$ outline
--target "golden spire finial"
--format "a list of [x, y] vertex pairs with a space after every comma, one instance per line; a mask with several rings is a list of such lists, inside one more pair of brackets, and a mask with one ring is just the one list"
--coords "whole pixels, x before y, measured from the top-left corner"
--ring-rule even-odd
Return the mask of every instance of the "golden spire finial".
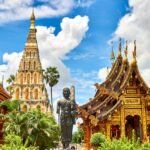
[[115, 56], [113, 46], [113, 42], [111, 42], [112, 48], [111, 54], [110, 58], [112, 62], [115, 60]]
[[124, 52], [125, 56], [124, 61], [127, 61], [128, 47], [128, 41], [126, 41], [126, 46]]
[[119, 46], [118, 51], [119, 49], [118, 58], [121, 57], [121, 50], [122, 46], [121, 41], [122, 43], [121, 38], [119, 38]]
[[136, 63], [136, 41], [135, 39], [134, 44], [133, 57], [132, 65], [135, 65]]
[[109, 74], [109, 67], [107, 67], [107, 77]]
[[31, 22], [30, 29], [34, 29], [35, 27], [35, 20], [34, 9], [33, 7], [32, 12], [30, 19]]

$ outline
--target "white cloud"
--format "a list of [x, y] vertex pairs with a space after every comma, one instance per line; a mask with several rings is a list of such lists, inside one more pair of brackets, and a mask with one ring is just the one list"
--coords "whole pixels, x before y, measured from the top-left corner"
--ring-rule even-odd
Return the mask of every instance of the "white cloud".
[[[87, 16], [81, 17], [82, 16], [77, 16], [73, 19], [65, 17], [62, 21], [61, 24], [61, 31], [56, 35], [54, 35], [54, 33], [55, 29], [50, 27], [50, 28], [45, 27], [41, 26], [37, 26], [37, 31], [38, 29], [37, 36], [39, 43], [39, 47], [40, 49], [44, 49], [44, 52], [42, 52], [41, 57], [43, 58], [48, 56], [45, 54], [49, 53], [57, 58], [62, 60], [65, 56], [68, 53], [78, 45], [84, 37], [86, 32], [88, 29], [88, 25], [87, 25], [89, 20]], [[48, 45], [50, 46], [47, 46]]]
[[[55, 87], [54, 88], [54, 95], [56, 99], [62, 97], [62, 87], [67, 86], [71, 86], [73, 82], [72, 78], [71, 77], [69, 68], [66, 67], [62, 61], [65, 56], [76, 47], [77, 47], [85, 36], [86, 33], [88, 29], [88, 24], [89, 20], [87, 16], [77, 16], [74, 18], [64, 18], [61, 23], [61, 30], [56, 36], [54, 33], [55, 28], [53, 27], [49, 27], [49, 28], [42, 26], [37, 26], [37, 37], [40, 54], [42, 65], [44, 69], [50, 66], [55, 66], [58, 68], [60, 75], [60, 79], [59, 84]], [[7, 53], [6, 52], [3, 56], [3, 61], [7, 64], [1, 64], [0, 67], [0, 71], [5, 71], [6, 76], [5, 79], [11, 74], [15, 74], [18, 68], [19, 63], [22, 55], [22, 52], [18, 53], [14, 52], [9, 54]]]
[[101, 82], [105, 81], [106, 78], [108, 74], [108, 68], [104, 67], [106, 68], [101, 68], [98, 73], [98, 76], [101, 81]]
[[[150, 79], [148, 75], [149, 73], [150, 75], [150, 69], [149, 65], [150, 61], [150, 41], [149, 43], [150, 35], [150, 11], [149, 7], [150, 5], [150, 1], [148, 0], [129, 0], [129, 5], [132, 9], [132, 11], [124, 16], [120, 21], [114, 35], [115, 38], [121, 37], [125, 39], [129, 40], [129, 46], [130, 44], [131, 46], [131, 41], [137, 40], [137, 57], [138, 63], [140, 70], [142, 73], [143, 77], [147, 82], [150, 86]], [[132, 43], [132, 48], [130, 47], [129, 52], [131, 56], [131, 51], [133, 51], [133, 45]]]
[[31, 14], [33, 6], [37, 18], [41, 18], [62, 16], [70, 12], [73, 8], [78, 7], [88, 7], [96, 0], [13, 0], [13, 3], [12, 0], [0, 0], [0, 24], [8, 23], [9, 22], [19, 20], [28, 19]]
[[0, 64], [0, 73], [1, 79], [4, 74], [4, 79], [7, 79], [8, 78], [10, 74], [15, 74], [18, 68], [19, 64], [22, 54], [22, 52], [16, 53], [18, 52], [12, 52], [11, 54], [5, 53], [3, 56], [3, 62], [6, 64]]
[[[31, 15], [32, 8], [34, 7], [35, 13], [37, 18], [50, 17], [61, 16], [66, 14], [71, 11], [74, 6], [74, 1], [72, 0], [35, 0], [13, 0], [13, 3], [12, 0], [0, 0], [0, 24], [6, 23], [12, 21], [26, 19]], [[37, 4], [40, 3], [40, 5], [34, 5]]]
[[75, 0], [77, 7], [88, 7], [92, 5], [95, 1], [96, 0]]

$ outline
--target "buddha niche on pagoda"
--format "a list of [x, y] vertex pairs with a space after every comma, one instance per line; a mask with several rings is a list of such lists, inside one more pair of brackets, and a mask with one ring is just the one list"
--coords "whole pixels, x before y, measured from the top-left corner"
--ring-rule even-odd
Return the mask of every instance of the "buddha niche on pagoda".
[[147, 140], [150, 136], [150, 89], [145, 82], [140, 73], [137, 62], [136, 55], [136, 41], [134, 41], [133, 56], [131, 63], [128, 60], [128, 43], [126, 42], [124, 53], [124, 58], [122, 55], [122, 44], [120, 38], [118, 50], [118, 55], [115, 60], [114, 50], [112, 49], [111, 55], [112, 65], [111, 69], [104, 82], [100, 84], [97, 83], [95, 84], [96, 90], [95, 96], [89, 101], [85, 104], [81, 106], [78, 106], [79, 116], [83, 119], [83, 123], [81, 125], [84, 131], [84, 142], [86, 150], [90, 150], [90, 140], [91, 134], [97, 132], [101, 132], [106, 135], [107, 138], [110, 139], [114, 138], [118, 139], [121, 137], [128, 137], [130, 140], [132, 136], [132, 131], [134, 130], [136, 138], [138, 138], [143, 142]]

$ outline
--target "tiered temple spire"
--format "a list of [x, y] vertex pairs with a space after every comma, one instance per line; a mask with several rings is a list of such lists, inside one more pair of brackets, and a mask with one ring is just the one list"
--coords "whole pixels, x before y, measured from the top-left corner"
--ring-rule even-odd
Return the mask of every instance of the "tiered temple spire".
[[34, 8], [32, 10], [32, 14], [30, 18], [31, 23], [30, 28], [30, 29], [34, 29], [35, 27], [35, 21]]
[[35, 21], [34, 8], [32, 11], [32, 14], [30, 18], [30, 25], [29, 32], [26, 44], [25, 45], [24, 52], [22, 58], [20, 62], [19, 68], [16, 77], [16, 79], [13, 85], [13, 98], [15, 99], [19, 99], [23, 102], [21, 108], [24, 111], [26, 111], [30, 109], [31, 108], [40, 108], [43, 112], [50, 111], [50, 107], [48, 99], [47, 91], [44, 84], [43, 77], [43, 73], [41, 64], [40, 57], [37, 40], [36, 35]]

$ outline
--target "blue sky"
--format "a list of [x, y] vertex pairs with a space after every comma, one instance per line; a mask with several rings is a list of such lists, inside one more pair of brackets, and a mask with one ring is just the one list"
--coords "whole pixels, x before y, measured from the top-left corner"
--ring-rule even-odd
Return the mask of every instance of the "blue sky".
[[[24, 47], [28, 33], [28, 30], [30, 23], [29, 19], [33, 5], [35, 8], [35, 14], [37, 17], [36, 22], [36, 26], [39, 26], [38, 30], [43, 29], [39, 31], [39, 36], [45, 32], [41, 33], [44, 29], [45, 30], [52, 26], [56, 29], [52, 34], [57, 37], [62, 30], [60, 25], [63, 19], [67, 17], [74, 20], [76, 16], [80, 16], [81, 21], [85, 15], [88, 19], [87, 23], [88, 29], [83, 34], [81, 38], [78, 43], [70, 50], [66, 50], [63, 56], [59, 57], [55, 56], [55, 58], [49, 57], [52, 64], [57, 64], [59, 68], [63, 68], [68, 71], [68, 75], [64, 75], [60, 86], [55, 86], [55, 93], [56, 99], [62, 97], [59, 95], [58, 97], [57, 93], [61, 90], [63, 86], [74, 84], [76, 87], [76, 97], [77, 101], [81, 104], [85, 103], [88, 99], [94, 95], [95, 90], [92, 85], [96, 82], [100, 83], [102, 80], [98, 75], [99, 71], [103, 69], [112, 65], [109, 58], [111, 50], [111, 46], [107, 42], [115, 36], [131, 40], [130, 41], [134, 40], [134, 37], [128, 36], [130, 32], [121, 32], [131, 27], [127, 25], [125, 28], [121, 23], [126, 19], [123, 20], [124, 16], [130, 17], [130, 15], [135, 12], [133, 11], [137, 6], [135, 0], [73, 0], [64, 0], [64, 4], [58, 4], [58, 2], [63, 3], [59, 0], [56, 0], [56, 3], [51, 1], [49, 2], [45, 0], [45, 2], [41, 0], [37, 0], [33, 2], [32, 0], [28, 0], [28, 4], [26, 4], [27, 13], [21, 9], [22, 14], [14, 10], [15, 9], [21, 10], [19, 7], [24, 7], [24, 5], [16, 3], [16, 6], [11, 6], [6, 4], [0, 0], [0, 18], [4, 18], [0, 22], [0, 71], [3, 71], [3, 69], [7, 72], [6, 66], [11, 64], [11, 58], [14, 58], [11, 53], [16, 52], [15, 57], [21, 56], [20, 52], [24, 49]], [[45, 12], [39, 12], [43, 10], [42, 6], [49, 6], [49, 13]], [[2, 17], [4, 9], [8, 13], [6, 18]], [[52, 8], [58, 11], [53, 14], [50, 13]], [[117, 41], [115, 41], [115, 53], [117, 53]], [[68, 76], [70, 77], [69, 81], [66, 81]], [[3, 6], [9, 6], [7, 9]], [[40, 57], [46, 55], [46, 52]], [[59, 56], [59, 48], [57, 53]], [[13, 16], [11, 13], [14, 13], [14, 19]], [[55, 63], [52, 62], [54, 58]], [[52, 45], [49, 42], [48, 45]], [[59, 67], [61, 63], [62, 67]], [[46, 27], [44, 28], [39, 28], [41, 27]], [[62, 43], [58, 43], [61, 45]], [[60, 69], [60, 71], [64, 71]], [[142, 63], [141, 66], [142, 69]]]

